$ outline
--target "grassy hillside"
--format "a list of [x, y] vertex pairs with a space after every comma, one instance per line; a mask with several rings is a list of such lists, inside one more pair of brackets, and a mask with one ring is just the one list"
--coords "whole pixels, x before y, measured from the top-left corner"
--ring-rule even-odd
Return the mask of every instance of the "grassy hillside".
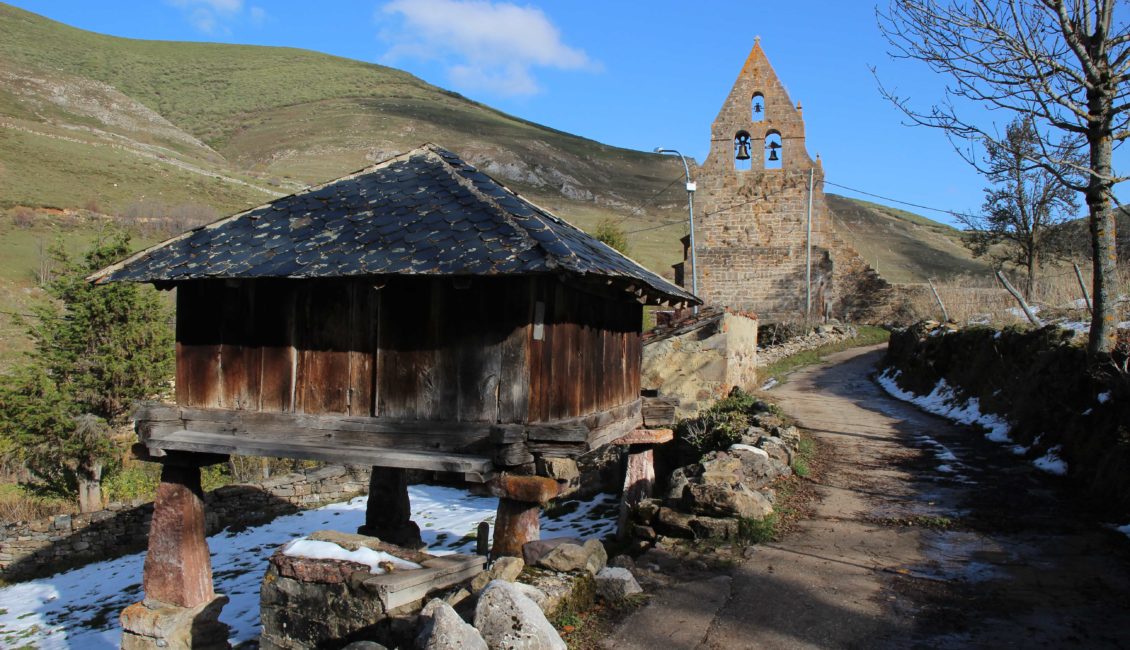
[[984, 260], [974, 258], [963, 244], [961, 231], [946, 225], [909, 212], [855, 199], [830, 194], [826, 196], [838, 231], [885, 278], [895, 283], [924, 282], [929, 278], [945, 278], [963, 274], [985, 275], [992, 272]]

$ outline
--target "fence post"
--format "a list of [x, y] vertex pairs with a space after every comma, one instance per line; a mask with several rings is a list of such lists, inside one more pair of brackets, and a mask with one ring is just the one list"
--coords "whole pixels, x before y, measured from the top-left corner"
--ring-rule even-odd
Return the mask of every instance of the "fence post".
[[931, 279], [928, 279], [928, 282], [931, 289], [936, 300], [942, 311], [943, 317], [945, 322], [950, 322], [950, 318], [947, 310], [942, 300]]
[[1079, 267], [1077, 263], [1073, 263], [1074, 271], [1084, 298], [1085, 304], [1089, 313], [1093, 313], [1092, 303]]
[[999, 269], [996, 272], [996, 276], [1004, 287], [1016, 300], [1022, 309], [1024, 313], [1030, 322], [1038, 327], [1043, 325], [1034, 314], [1029, 306], [1018, 291], [1015, 289]]

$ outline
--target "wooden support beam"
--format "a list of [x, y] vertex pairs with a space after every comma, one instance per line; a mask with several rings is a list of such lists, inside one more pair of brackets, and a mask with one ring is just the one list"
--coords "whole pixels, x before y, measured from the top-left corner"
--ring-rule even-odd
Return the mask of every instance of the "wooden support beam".
[[172, 450], [224, 454], [294, 458], [352, 464], [366, 464], [374, 466], [427, 470], [459, 474], [465, 481], [479, 483], [489, 480], [495, 471], [491, 459], [484, 456], [422, 451], [405, 451], [379, 447], [375, 448], [341, 441], [329, 444], [290, 439], [280, 436], [266, 438], [241, 435], [180, 430], [150, 437], [146, 442], [149, 451], [160, 450], [167, 453]]

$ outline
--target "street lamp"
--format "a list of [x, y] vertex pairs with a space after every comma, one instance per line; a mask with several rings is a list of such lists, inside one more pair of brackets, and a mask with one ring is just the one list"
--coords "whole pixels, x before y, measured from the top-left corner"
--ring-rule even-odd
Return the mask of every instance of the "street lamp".
[[[684, 167], [686, 182], [686, 188], [688, 195], [689, 232], [691, 265], [692, 294], [697, 295], [697, 267], [695, 241], [695, 232], [693, 212], [693, 199], [696, 188], [696, 184], [691, 179], [687, 162], [685, 157], [677, 150], [659, 147], [653, 150], [658, 154], [673, 154], [679, 157]], [[698, 307], [695, 305], [693, 313], [698, 314]]]

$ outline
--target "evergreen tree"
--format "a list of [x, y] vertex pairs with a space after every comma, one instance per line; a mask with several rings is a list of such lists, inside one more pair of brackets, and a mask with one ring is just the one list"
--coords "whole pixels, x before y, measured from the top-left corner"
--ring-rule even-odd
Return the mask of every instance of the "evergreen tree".
[[100, 242], [78, 262], [57, 245], [50, 251], [62, 272], [46, 287], [54, 302], [36, 307], [28, 331], [35, 345], [26, 363], [0, 381], [0, 435], [5, 441], [8, 454], [27, 464], [37, 489], [78, 498], [80, 509], [85, 512], [101, 508], [101, 482], [105, 471], [115, 465], [121, 454], [110, 433], [127, 422], [132, 402], [155, 397], [166, 387], [174, 368], [170, 310], [153, 289], [123, 282], [97, 287], [85, 281], [87, 275], [129, 254], [129, 235], [115, 234]]

